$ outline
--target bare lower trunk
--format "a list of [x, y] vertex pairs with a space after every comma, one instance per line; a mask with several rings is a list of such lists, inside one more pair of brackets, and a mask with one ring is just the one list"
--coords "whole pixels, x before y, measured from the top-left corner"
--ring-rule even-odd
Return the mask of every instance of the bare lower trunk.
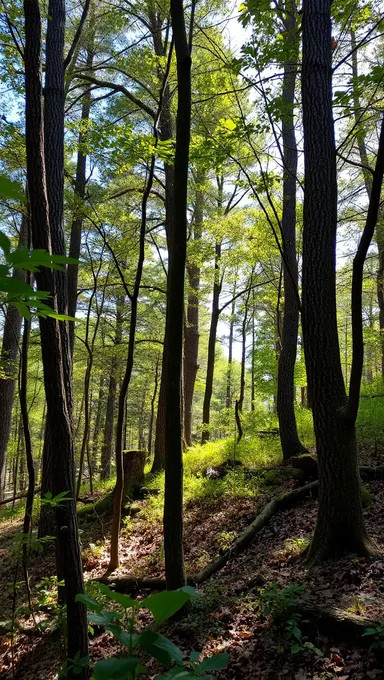
[[[78, 653], [80, 657], [88, 656], [88, 626], [85, 606], [75, 601], [76, 594], [84, 592], [81, 558], [74, 498], [74, 457], [71, 414], [72, 404], [68, 374], [69, 343], [63, 346], [67, 336], [62, 332], [57, 319], [40, 319], [41, 343], [47, 404], [47, 425], [51, 433], [55, 433], [54, 462], [55, 473], [52, 477], [52, 492], [54, 496], [64, 492], [68, 498], [55, 508], [57, 565], [64, 578], [67, 620], [67, 657], [74, 658]], [[52, 242], [47, 190], [44, 151], [43, 110], [42, 104], [41, 25], [40, 9], [37, 0], [29, 0], [24, 3], [25, 27], [25, 72], [27, 177], [29, 193], [32, 236], [34, 246], [51, 252]], [[57, 103], [64, 120], [64, 82], [63, 55], [65, 6], [59, 1], [51, 0], [48, 10], [50, 17], [47, 39], [47, 71], [49, 62], [57, 79], [56, 88], [47, 76], [48, 86], [58, 98]], [[59, 310], [59, 279], [46, 267], [36, 274], [38, 290], [50, 291], [54, 309]], [[83, 669], [77, 676], [70, 669], [68, 676], [85, 680], [89, 676], [88, 669]], [[64, 130], [58, 129], [56, 141], [63, 138]], [[58, 161], [62, 152], [58, 141]], [[56, 201], [62, 201], [62, 197], [56, 195]], [[57, 205], [58, 214], [61, 208]]]
[[171, 0], [172, 27], [175, 44], [177, 67], [178, 96], [175, 157], [175, 187], [173, 227], [171, 231], [171, 245], [169, 261], [164, 359], [165, 367], [165, 399], [166, 403], [165, 424], [166, 464], [165, 472], [164, 527], [164, 543], [166, 580], [168, 589], [180, 588], [186, 582], [184, 566], [183, 541], [183, 462], [182, 437], [181, 392], [184, 312], [184, 288], [187, 236], [187, 198], [191, 105], [191, 58], [186, 36], [183, 5], [177, 0]]
[[347, 418], [348, 405], [341, 367], [336, 308], [335, 254], [337, 219], [337, 185], [334, 131], [332, 115], [331, 21], [329, 0], [303, 0], [303, 50], [302, 87], [305, 169], [303, 256], [303, 329], [305, 358], [312, 406], [319, 466], [319, 504], [316, 528], [309, 552], [309, 559], [315, 563], [347, 551], [367, 555], [369, 546], [363, 520], [357, 458], [355, 428]]

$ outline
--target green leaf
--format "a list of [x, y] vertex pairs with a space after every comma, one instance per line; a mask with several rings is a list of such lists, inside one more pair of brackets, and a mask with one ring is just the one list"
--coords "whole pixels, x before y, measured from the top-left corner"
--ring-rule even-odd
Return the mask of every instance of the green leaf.
[[11, 244], [10, 241], [6, 235], [1, 231], [0, 232], [0, 246], [6, 256], [9, 256]]
[[97, 625], [106, 627], [110, 624], [122, 619], [124, 615], [117, 613], [119, 612], [102, 610], [100, 612], [89, 615], [89, 622], [94, 625]]
[[377, 633], [377, 629], [375, 628], [366, 628], [362, 636], [367, 636], [376, 635]]
[[129, 649], [132, 643], [132, 647], [135, 647], [138, 641], [138, 636], [133, 634], [132, 635], [123, 629], [122, 629], [120, 625], [116, 624], [110, 624], [105, 626], [106, 630], [112, 634], [119, 642]]
[[196, 591], [187, 585], [186, 587], [173, 591], [166, 591], [151, 595], [143, 600], [141, 603], [141, 607], [146, 607], [151, 611], [155, 619], [156, 623], [161, 623], [175, 614], [187, 602], [194, 596], [196, 596]]
[[196, 677], [194, 674], [183, 668], [173, 668], [168, 671], [164, 674], [155, 677], [155, 680], [169, 680], [167, 679], [171, 678], [174, 680], [176, 680], [180, 678], [191, 677]]
[[87, 608], [91, 611], [98, 612], [102, 611], [103, 607], [96, 600], [89, 596], [84, 594], [77, 594], [75, 598], [76, 603], [77, 602], [81, 602], [86, 605]]
[[6, 175], [0, 174], [0, 197], [8, 199], [11, 199], [23, 201], [25, 197], [21, 184], [18, 182], [10, 180]]
[[292, 654], [298, 653], [302, 650], [302, 646], [298, 644], [295, 644], [291, 646], [290, 650]]
[[93, 675], [94, 680], [126, 680], [129, 674], [135, 674], [136, 670], [140, 663], [139, 659], [131, 658], [112, 658], [110, 659], [105, 659], [97, 662], [94, 668]]
[[201, 655], [201, 652], [195, 651], [191, 651], [189, 658], [192, 663], [197, 663]]
[[205, 659], [199, 664], [194, 668], [199, 672], [211, 671], [216, 670], [221, 670], [225, 669], [228, 663], [230, 656], [229, 654], [221, 653], [223, 654], [218, 654], [211, 657]]
[[163, 635], [149, 630], [142, 632], [138, 640], [138, 643], [142, 649], [151, 655], [163, 665], [167, 667], [171, 666], [173, 660], [180, 665], [183, 660], [183, 655], [180, 649], [176, 645]]
[[108, 599], [117, 603], [121, 605], [125, 609], [140, 607], [140, 603], [126, 595], [119, 593], [114, 591], [104, 584], [100, 582], [100, 590]]

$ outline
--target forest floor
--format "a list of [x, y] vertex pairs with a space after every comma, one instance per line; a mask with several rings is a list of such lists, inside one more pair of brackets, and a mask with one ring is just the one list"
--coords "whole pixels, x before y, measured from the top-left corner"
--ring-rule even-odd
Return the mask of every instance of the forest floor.
[[[185, 651], [201, 650], [205, 656], [227, 651], [231, 656], [228, 668], [216, 677], [228, 680], [275, 679], [299, 680], [335, 678], [357, 680], [384, 678], [383, 659], [379, 652], [369, 650], [369, 642], [384, 643], [384, 632], [369, 640], [365, 637], [352, 638], [316, 630], [294, 613], [306, 602], [323, 608], [336, 607], [376, 624], [384, 612], [384, 557], [368, 560], [349, 557], [309, 570], [302, 556], [314, 529], [317, 506], [315, 501], [309, 500], [294, 508], [277, 514], [260, 532], [245, 552], [234, 558], [218, 573], [198, 589], [199, 595], [183, 618], [175, 623], [163, 624], [163, 632]], [[277, 465], [277, 454], [272, 454], [272, 464], [266, 465], [265, 455], [250, 458], [247, 444], [239, 455], [246, 465], [232, 470], [221, 479], [205, 476], [210, 457], [216, 465], [228, 457], [228, 447], [222, 443], [199, 457], [199, 452], [192, 454], [187, 465], [185, 520], [185, 559], [188, 574], [194, 574], [229, 546], [271, 498], [294, 487], [295, 480]], [[153, 490], [146, 498], [135, 502], [137, 515], [125, 519], [121, 540], [121, 565], [115, 576], [164, 576], [161, 513], [161, 475], [146, 484]], [[48, 680], [55, 678], [64, 661], [60, 641], [54, 634], [39, 637], [23, 634], [3, 634], [0, 638], [0, 677], [5, 679]], [[21, 570], [15, 575], [15, 537], [21, 530], [20, 519], [2, 514], [0, 526], [0, 618], [8, 621], [14, 606], [18, 624], [24, 627], [35, 626], [29, 615]], [[91, 513], [80, 521], [84, 571], [88, 593], [95, 598], [98, 588], [91, 580], [102, 576], [108, 564], [109, 521]], [[29, 566], [36, 620], [49, 616], [60, 625], [60, 612], [54, 604], [54, 551], [51, 546], [44, 554], [33, 557]], [[364, 512], [369, 533], [384, 552], [384, 482], [375, 481], [365, 484], [372, 495], [372, 504]], [[118, 644], [108, 633], [101, 633], [90, 639], [91, 662], [118, 654]], [[275, 610], [286, 605], [292, 613], [283, 623], [278, 625], [268, 608]], [[363, 450], [364, 463], [374, 464], [370, 451]], [[301, 635], [295, 637], [294, 628], [299, 628]], [[144, 614], [139, 625], [147, 624]]]

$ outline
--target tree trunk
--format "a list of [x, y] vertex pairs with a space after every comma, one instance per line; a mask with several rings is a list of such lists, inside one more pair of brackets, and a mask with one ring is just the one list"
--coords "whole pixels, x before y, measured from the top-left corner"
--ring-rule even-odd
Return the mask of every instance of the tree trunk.
[[[74, 658], [77, 653], [82, 657], [88, 656], [88, 629], [86, 608], [83, 604], [75, 602], [75, 595], [84, 591], [83, 579], [74, 494], [74, 456], [72, 435], [70, 385], [67, 381], [67, 360], [69, 345], [62, 347], [64, 338], [57, 320], [50, 318], [40, 320], [40, 327], [45, 387], [47, 403], [47, 419], [50, 432], [55, 434], [54, 463], [55, 474], [52, 480], [52, 489], [53, 496], [66, 491], [68, 499], [56, 507], [56, 542], [57, 562], [64, 576], [67, 617], [67, 657]], [[27, 177], [29, 193], [32, 236], [34, 246], [52, 252], [51, 227], [49, 216], [44, 147], [43, 109], [42, 105], [41, 22], [40, 9], [37, 0], [26, 0], [24, 4], [25, 26], [25, 72]], [[64, 90], [63, 50], [65, 10], [64, 5], [51, 1], [48, 10], [50, 17], [48, 29], [57, 32], [55, 46], [47, 39], [47, 50], [52, 48], [54, 55], [47, 55], [47, 64], [52, 59], [58, 78], [57, 86], [59, 96]], [[56, 285], [58, 280], [49, 268], [43, 268], [36, 275], [38, 289], [51, 292], [54, 310], [59, 309]], [[70, 670], [67, 677], [76, 677], [85, 680], [89, 675], [87, 668], [76, 675]], [[63, 131], [57, 130], [58, 138], [63, 139]], [[61, 151], [57, 148], [58, 157], [63, 158]]]
[[286, 0], [284, 21], [286, 45], [289, 49], [289, 57], [284, 65], [283, 96], [284, 109], [282, 119], [283, 160], [284, 161], [282, 231], [284, 255], [284, 309], [278, 367], [277, 410], [283, 459], [285, 460], [306, 450], [299, 440], [294, 407], [294, 371], [296, 359], [299, 316], [299, 311], [297, 298], [298, 272], [296, 252], [296, 181], [298, 159], [294, 115], [296, 74], [299, 55], [299, 36], [297, 20], [296, 0]]
[[164, 352], [163, 355], [163, 362], [161, 376], [159, 396], [157, 413], [154, 456], [151, 472], [154, 473], [161, 471], [165, 466], [165, 390], [164, 357]]
[[[187, 307], [187, 315], [184, 332], [184, 435], [186, 446], [192, 446], [192, 417], [193, 399], [196, 377], [199, 366], [198, 360], [199, 338], [199, 298], [200, 276], [200, 267], [196, 262], [200, 254], [195, 252], [187, 266], [187, 270], [189, 285]], [[204, 202], [203, 184], [205, 177], [204, 173], [198, 173], [196, 180], [196, 194], [194, 212], [194, 229], [193, 236], [194, 246], [198, 248], [202, 233]]]
[[151, 401], [151, 407], [149, 424], [148, 439], [148, 458], [151, 454], [152, 450], [153, 426], [154, 422], [155, 407], [155, 403], [157, 395], [159, 378], [159, 359], [157, 359], [156, 363], [154, 385], [154, 389]]
[[184, 566], [183, 539], [183, 462], [181, 406], [181, 388], [184, 311], [184, 285], [186, 258], [187, 232], [187, 198], [191, 111], [191, 57], [186, 34], [183, 3], [178, 0], [171, 0], [172, 27], [176, 50], [178, 97], [176, 131], [175, 166], [174, 178], [175, 185], [168, 278], [166, 323], [164, 357], [165, 363], [165, 439], [166, 451], [164, 521], [164, 543], [166, 580], [168, 589], [180, 588], [186, 582]]
[[[101, 455], [101, 463], [100, 478], [102, 481], [110, 478], [114, 426], [114, 420], [117, 385], [117, 377], [119, 369], [119, 359], [115, 355], [112, 360], [111, 370], [109, 382], [104, 433], [104, 437]], [[114, 344], [116, 348], [122, 343], [122, 327], [123, 321], [122, 312], [124, 304], [124, 296], [121, 295], [116, 298], [116, 324]]]
[[[201, 443], [204, 444], [209, 440], [210, 436], [209, 426], [210, 422], [210, 407], [213, 389], [213, 384], [215, 357], [215, 350], [217, 333], [217, 329], [219, 317], [219, 302], [222, 284], [220, 276], [221, 242], [217, 241], [215, 248], [215, 268], [213, 292], [211, 320], [209, 335], [207, 369], [206, 381], [203, 405], [203, 427]], [[221, 181], [221, 191], [219, 187], [219, 212], [222, 205], [222, 179]]]
[[99, 439], [102, 421], [104, 399], [105, 395], [105, 378], [102, 373], [100, 376], [99, 390], [97, 402], [96, 414], [94, 424], [93, 434], [92, 439], [92, 449], [91, 458], [93, 470], [95, 471], [97, 466], [97, 462], [99, 446]]
[[137, 451], [131, 450], [123, 453], [124, 486], [123, 496], [127, 499], [131, 499], [134, 495], [142, 486], [144, 479], [144, 470], [146, 458], [146, 452], [141, 450]]
[[[126, 365], [118, 403], [118, 415], [116, 429], [115, 449], [116, 471], [116, 483], [114, 493], [113, 518], [111, 530], [111, 537], [109, 571], [115, 570], [119, 564], [119, 541], [124, 483], [123, 454], [123, 431], [126, 400], [132, 374], [134, 358], [139, 295], [145, 256], [145, 242], [147, 218], [147, 205], [153, 182], [155, 163], [155, 155], [152, 155], [141, 203], [141, 219], [139, 241], [139, 249], [133, 290], [130, 296], [131, 310], [129, 327], [128, 350]], [[156, 139], [157, 132], [155, 128], [154, 134]]]
[[[162, 365], [155, 435], [155, 444], [154, 459], [151, 472], [161, 471], [165, 466], [165, 389], [164, 358], [165, 346], [163, 350]], [[165, 227], [168, 253], [170, 258], [171, 244], [171, 238], [173, 219], [174, 189], [174, 164], [165, 161], [164, 165], [165, 183]], [[171, 108], [172, 93], [167, 82], [164, 92], [163, 100], [159, 123], [160, 140], [164, 142], [173, 139], [173, 122]], [[149, 17], [154, 48], [155, 53], [157, 57], [166, 57], [167, 44], [163, 41], [162, 22], [161, 13], [151, 12]], [[163, 75], [159, 66], [158, 71], [158, 81], [162, 81]]]
[[[18, 348], [21, 330], [21, 318], [17, 309], [11, 305], [8, 305], [4, 324], [0, 362], [2, 377], [0, 377], [0, 499], [2, 498], [5, 482], [6, 453], [11, 430], [13, 400], [14, 402], [15, 379], [17, 372], [17, 366]], [[28, 239], [28, 218], [26, 214], [23, 214], [21, 225], [19, 240], [19, 247], [27, 245]], [[13, 278], [20, 280], [25, 280], [25, 273], [15, 269], [13, 273]]]
[[[356, 135], [357, 142], [361, 164], [364, 166], [362, 170], [366, 191], [369, 199], [371, 198], [372, 188], [372, 176], [368, 169], [369, 167], [369, 162], [366, 144], [366, 135], [364, 127], [364, 120], [361, 116], [361, 108], [357, 82], [358, 75], [358, 53], [356, 47], [356, 38], [355, 33], [352, 29], [351, 34], [351, 41], [352, 53], [351, 58], [352, 64], [354, 111], [355, 124], [357, 128]], [[381, 373], [384, 380], [384, 210], [380, 206], [376, 232], [376, 239], [378, 250], [378, 255], [379, 263], [377, 273], [377, 295], [379, 310], [380, 343], [381, 349]]]
[[235, 316], [236, 306], [236, 280], [233, 289], [233, 298], [231, 307], [231, 311], [229, 331], [228, 361], [227, 374], [226, 397], [226, 408], [230, 409], [232, 405], [232, 371], [233, 351], [234, 329]]
[[[86, 187], [86, 169], [87, 155], [86, 151], [87, 131], [87, 126], [90, 117], [91, 99], [91, 93], [87, 87], [84, 94], [82, 105], [77, 157], [76, 174], [74, 192], [74, 215], [72, 223], [69, 251], [69, 256], [78, 259], [80, 255], [83, 220], [83, 205], [85, 197]], [[78, 264], [70, 264], [68, 267], [68, 314], [74, 318], [76, 314], [77, 298]], [[87, 48], [86, 68], [88, 75], [92, 68], [94, 56], [93, 45]], [[75, 335], [75, 322], [71, 321], [69, 325], [71, 353], [73, 357]]]
[[330, 0], [303, 0], [303, 44], [302, 89], [305, 165], [304, 223], [303, 244], [303, 335], [308, 384], [311, 397], [319, 467], [319, 504], [316, 528], [309, 552], [309, 560], [315, 563], [348, 551], [364, 555], [368, 554], [368, 541], [362, 513], [360, 481], [358, 472], [355, 427], [347, 417], [348, 405], [341, 367], [336, 310], [335, 254], [337, 219], [337, 186], [334, 130], [332, 114], [332, 72]]

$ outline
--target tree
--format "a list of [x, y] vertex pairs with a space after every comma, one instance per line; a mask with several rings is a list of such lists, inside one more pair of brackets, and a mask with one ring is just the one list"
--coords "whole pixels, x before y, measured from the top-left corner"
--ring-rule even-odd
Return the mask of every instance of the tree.
[[332, 111], [332, 62], [330, 0], [304, 0], [303, 18], [302, 99], [304, 136], [305, 176], [303, 254], [303, 308], [302, 317], [306, 366], [312, 405], [319, 467], [319, 507], [316, 528], [309, 552], [309, 560], [316, 562], [347, 551], [367, 556], [370, 546], [363, 520], [356, 445], [355, 421], [349, 418], [347, 397], [341, 368], [336, 311], [335, 256], [337, 217], [337, 185], [335, 144]]
[[299, 50], [299, 39], [296, 0], [287, 0], [283, 9], [283, 18], [286, 56], [282, 89], [283, 196], [283, 207], [281, 227], [284, 256], [283, 266], [284, 274], [284, 305], [278, 364], [277, 399], [277, 412], [279, 421], [280, 437], [284, 461], [306, 450], [299, 440], [294, 409], [294, 373], [296, 357], [299, 318], [298, 271], [296, 249], [296, 191], [298, 158], [294, 120], [295, 88]]
[[[6, 453], [11, 430], [13, 401], [14, 401], [16, 362], [18, 354], [21, 329], [21, 317], [17, 308], [10, 304], [7, 310], [3, 333], [0, 363], [1, 368], [0, 385], [0, 500], [2, 497], [5, 479]], [[23, 214], [19, 239], [19, 246], [25, 246], [27, 242], [28, 229], [27, 225], [28, 221], [26, 214]], [[25, 280], [25, 274], [19, 270], [15, 269], [12, 276], [17, 280]]]
[[[171, 0], [171, 14], [177, 66], [178, 103], [177, 108], [173, 215], [170, 241], [166, 322], [164, 354], [165, 374], [165, 443], [166, 453], [164, 519], [164, 546], [167, 589], [179, 588], [185, 584], [183, 545], [183, 484], [181, 390], [184, 312], [184, 286], [187, 239], [187, 204], [188, 170], [191, 120], [191, 43], [187, 38], [183, 3], [179, 0]], [[193, 13], [192, 13], [190, 37], [193, 29]]]
[[[80, 658], [88, 655], [88, 628], [85, 605], [75, 602], [76, 595], [83, 592], [83, 579], [74, 494], [74, 458], [71, 416], [71, 405], [68, 401], [68, 385], [65, 375], [65, 360], [63, 355], [70, 347], [62, 347], [62, 333], [57, 318], [40, 318], [40, 328], [47, 407], [47, 422], [51, 432], [55, 432], [55, 474], [52, 478], [52, 495], [64, 494], [64, 500], [55, 508], [57, 562], [64, 579], [67, 616], [67, 654], [70, 659], [80, 652]], [[31, 229], [34, 246], [52, 252], [51, 223], [49, 217], [49, 205], [47, 192], [44, 142], [43, 109], [42, 105], [41, 18], [39, 5], [36, 0], [26, 0], [24, 5], [25, 27], [25, 77], [27, 176], [30, 201]], [[53, 308], [58, 311], [56, 279], [49, 268], [44, 268], [36, 276], [38, 289], [51, 291]], [[50, 4], [51, 22], [63, 21], [63, 7]], [[84, 668], [78, 676], [84, 680], [89, 676], [88, 671]], [[59, 84], [59, 90], [64, 89], [64, 80]], [[75, 677], [71, 670], [67, 677]]]

